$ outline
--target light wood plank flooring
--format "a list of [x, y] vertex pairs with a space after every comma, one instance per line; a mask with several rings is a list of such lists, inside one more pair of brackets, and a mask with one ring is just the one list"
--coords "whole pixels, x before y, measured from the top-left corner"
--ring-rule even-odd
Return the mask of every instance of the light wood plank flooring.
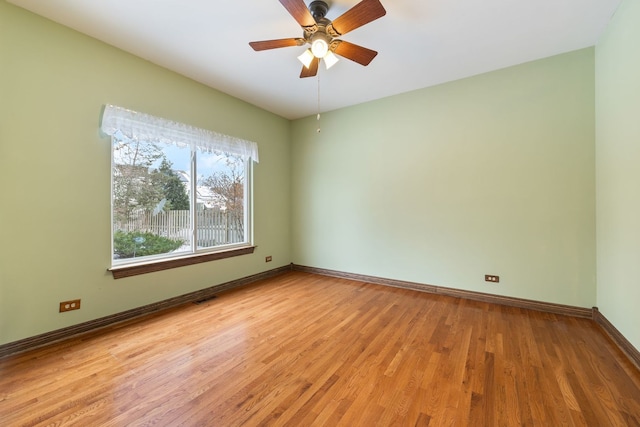
[[298, 272], [293, 272], [228, 292], [200, 305], [189, 304], [33, 351], [0, 359], [0, 426], [68, 425], [79, 426], [376, 426], [640, 426], [640, 374], [592, 321]]

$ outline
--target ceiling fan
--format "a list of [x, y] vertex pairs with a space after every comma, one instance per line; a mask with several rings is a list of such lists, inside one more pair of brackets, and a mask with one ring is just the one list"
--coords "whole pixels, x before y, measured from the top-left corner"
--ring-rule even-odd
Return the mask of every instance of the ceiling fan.
[[282, 4], [303, 29], [303, 36], [298, 38], [290, 38], [250, 42], [249, 45], [256, 51], [266, 50], [285, 47], [308, 45], [312, 46], [297, 58], [304, 64], [300, 76], [302, 78], [316, 76], [320, 59], [324, 60], [327, 70], [338, 61], [336, 54], [365, 66], [369, 64], [377, 54], [377, 52], [337, 38], [385, 15], [386, 11], [379, 0], [363, 0], [337, 18], [331, 21], [325, 17], [329, 9], [327, 2], [320, 0], [312, 1], [307, 9], [304, 0], [278, 0]]

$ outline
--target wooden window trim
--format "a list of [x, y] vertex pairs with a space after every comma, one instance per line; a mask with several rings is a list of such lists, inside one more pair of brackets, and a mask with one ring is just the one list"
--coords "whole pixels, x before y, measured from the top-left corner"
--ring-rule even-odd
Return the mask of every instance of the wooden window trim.
[[115, 266], [109, 269], [112, 274], [114, 279], [117, 279], [150, 273], [180, 267], [222, 259], [243, 255], [251, 254], [255, 251], [255, 246], [245, 246], [243, 247], [202, 254], [193, 254], [181, 257], [125, 266]]

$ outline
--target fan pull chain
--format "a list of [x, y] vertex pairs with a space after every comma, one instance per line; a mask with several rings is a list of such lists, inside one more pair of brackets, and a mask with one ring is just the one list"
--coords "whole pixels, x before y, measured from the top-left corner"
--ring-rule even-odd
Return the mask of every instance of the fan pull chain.
[[320, 121], [320, 77], [318, 73], [317, 78], [317, 120], [318, 122], [317, 133], [321, 132], [319, 121]]

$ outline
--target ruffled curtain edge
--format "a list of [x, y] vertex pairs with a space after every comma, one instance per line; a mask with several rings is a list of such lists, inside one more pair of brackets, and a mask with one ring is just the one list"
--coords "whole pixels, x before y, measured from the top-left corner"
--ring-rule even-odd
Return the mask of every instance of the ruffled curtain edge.
[[106, 135], [111, 136], [119, 132], [123, 135], [133, 140], [142, 140], [161, 143], [195, 147], [206, 152], [219, 151], [238, 155], [245, 159], [250, 158], [255, 162], [259, 162], [257, 143], [177, 122], [113, 105], [107, 104], [104, 108], [101, 120], [100, 130]]

